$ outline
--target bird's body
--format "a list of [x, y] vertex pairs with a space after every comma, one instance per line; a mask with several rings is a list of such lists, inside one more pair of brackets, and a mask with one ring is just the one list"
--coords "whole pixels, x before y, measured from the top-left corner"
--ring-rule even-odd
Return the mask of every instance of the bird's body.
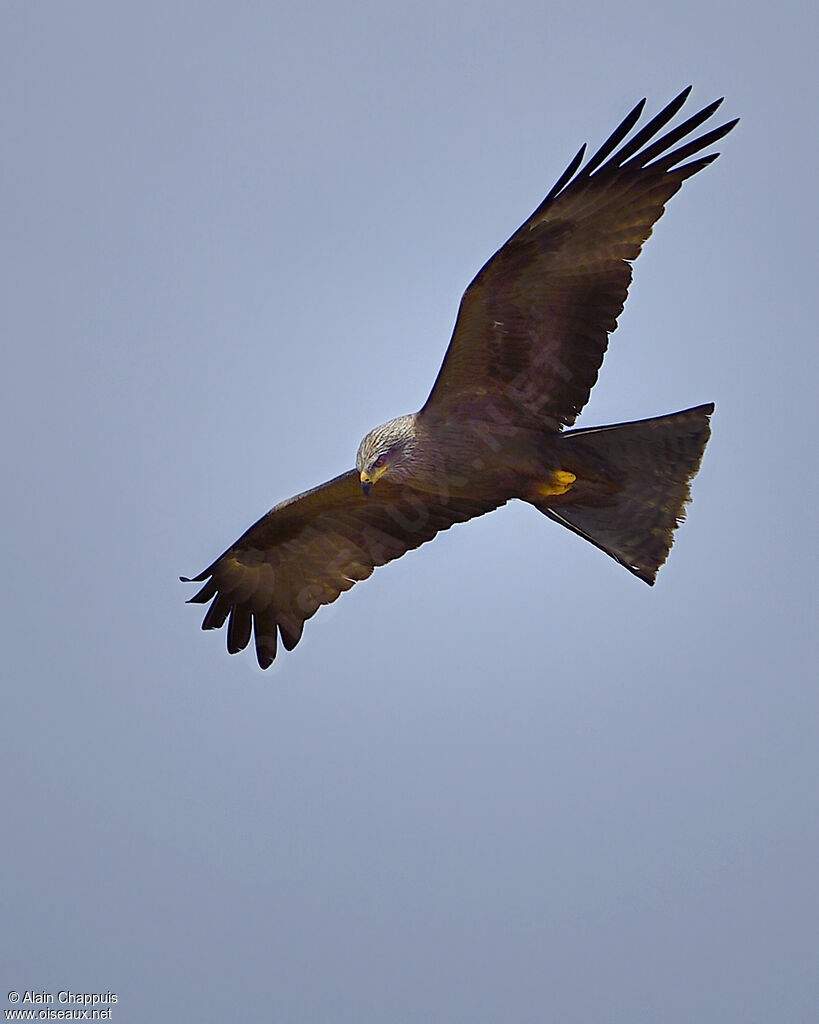
[[[545, 496], [545, 489], [560, 487], [552, 478], [555, 473], [565, 472], [563, 435], [520, 426], [502, 418], [489, 419], [466, 404], [431, 425], [418, 413], [391, 420], [366, 436], [361, 446], [366, 454], [371, 444], [385, 441], [401, 453], [388, 466], [391, 480], [442, 501], [452, 497], [490, 502], [499, 505], [516, 498], [525, 500]], [[359, 458], [359, 473], [365, 472], [365, 458]]]
[[202, 628], [219, 628], [228, 620], [228, 649], [232, 654], [246, 646], [254, 633], [258, 663], [266, 668], [275, 657], [278, 637], [289, 650], [299, 641], [306, 619], [383, 564], [431, 539], [440, 531], [519, 498], [594, 544], [649, 584], [669, 552], [708, 438], [711, 404], [667, 416], [604, 427], [567, 431], [587, 400], [631, 282], [631, 266], [667, 202], [685, 180], [716, 158], [715, 154], [683, 162], [732, 130], [735, 120], [675, 147], [714, 113], [720, 100], [656, 139], [687, 98], [687, 89], [626, 142], [642, 111], [641, 102], [581, 169], [582, 149], [538, 209], [482, 268], [464, 295], [450, 346], [429, 397], [419, 412], [394, 419], [370, 431], [359, 446], [355, 469], [273, 508], [195, 580], [205, 584], [192, 601], [211, 604]]
[[[537, 448], [543, 438], [540, 432], [515, 429], [504, 431], [503, 424], [487, 422], [464, 413], [460, 416], [454, 415], [430, 424], [417, 413], [390, 421], [369, 434], [362, 443], [362, 449], [366, 454], [370, 443], [386, 442], [392, 451], [398, 450], [395, 460], [388, 463], [390, 479], [434, 497], [460, 497], [484, 500], [505, 500], [522, 496], [515, 492], [526, 475], [536, 475], [538, 468]], [[358, 471], [365, 472], [366, 461], [362, 457]]]

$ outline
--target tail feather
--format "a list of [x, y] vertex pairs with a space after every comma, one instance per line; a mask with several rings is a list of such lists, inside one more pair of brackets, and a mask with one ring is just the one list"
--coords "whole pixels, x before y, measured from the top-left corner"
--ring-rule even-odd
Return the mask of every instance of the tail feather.
[[685, 506], [690, 500], [690, 482], [696, 474], [710, 434], [709, 417], [715, 406], [708, 404], [666, 416], [598, 428], [574, 430], [561, 435], [560, 466], [578, 474], [577, 483], [563, 495], [532, 503], [544, 514], [591, 542], [651, 586], [659, 568], [663, 564], [673, 543], [673, 533], [685, 517]]

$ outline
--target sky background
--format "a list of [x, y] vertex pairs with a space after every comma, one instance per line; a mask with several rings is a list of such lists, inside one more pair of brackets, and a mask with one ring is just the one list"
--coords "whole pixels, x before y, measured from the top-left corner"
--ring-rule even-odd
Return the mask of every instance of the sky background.
[[[471, 3], [5, 2], [0, 7], [2, 426], [3, 876], [0, 910], [0, 1004], [9, 990], [116, 991], [118, 1022], [559, 1022], [563, 1024], [808, 1024], [819, 1002], [816, 572], [816, 24], [810, 3]], [[653, 591], [590, 546], [519, 503], [452, 531], [382, 570], [307, 623], [302, 644], [262, 674], [250, 653], [228, 657], [223, 632], [205, 634], [178, 575], [197, 573], [272, 505], [349, 468], [368, 428], [423, 404], [445, 350], [462, 292], [479, 267], [537, 205], [583, 141], [597, 146], [642, 95], [652, 113], [692, 82], [691, 112], [725, 94], [724, 117], [743, 116], [715, 164], [682, 188], [639, 259], [630, 298], [580, 427], [656, 415], [714, 399], [713, 432], [687, 523]]]

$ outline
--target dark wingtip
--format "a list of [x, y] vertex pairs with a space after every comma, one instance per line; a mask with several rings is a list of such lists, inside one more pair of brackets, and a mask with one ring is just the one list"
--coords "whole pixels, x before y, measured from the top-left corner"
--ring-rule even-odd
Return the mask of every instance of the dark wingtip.
[[580, 166], [584, 157], [587, 147], [585, 142], [580, 148], [568, 166], [540, 205], [538, 210], [543, 210], [570, 180]]
[[271, 655], [267, 649], [257, 647], [256, 653], [257, 655], [257, 662], [261, 670], [267, 670], [273, 663], [276, 654]]
[[647, 102], [647, 97], [642, 97], [635, 105], [628, 115], [628, 119], [632, 119], [636, 122], [642, 114]]
[[200, 582], [204, 582], [212, 573], [212, 566], [195, 577], [190, 578], [182, 576], [178, 577], [180, 581], [185, 583]]

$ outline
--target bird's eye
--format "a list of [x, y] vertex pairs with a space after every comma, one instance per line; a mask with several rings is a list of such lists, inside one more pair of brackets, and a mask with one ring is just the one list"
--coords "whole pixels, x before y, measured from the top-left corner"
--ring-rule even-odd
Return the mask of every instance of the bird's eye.
[[373, 464], [375, 468], [379, 468], [383, 467], [386, 463], [386, 456], [382, 454], [376, 458]]

